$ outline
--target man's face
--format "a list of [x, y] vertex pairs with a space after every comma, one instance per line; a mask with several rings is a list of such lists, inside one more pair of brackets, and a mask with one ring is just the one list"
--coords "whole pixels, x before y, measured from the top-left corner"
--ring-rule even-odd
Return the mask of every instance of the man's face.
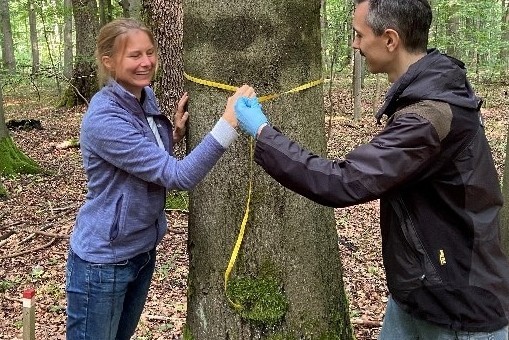
[[366, 20], [369, 8], [369, 2], [365, 1], [357, 5], [354, 13], [353, 26], [355, 33], [355, 37], [352, 46], [354, 49], [358, 49], [365, 58], [368, 69], [371, 73], [387, 73], [390, 60], [390, 56], [387, 49], [387, 38], [384, 33], [380, 36], [376, 36]]

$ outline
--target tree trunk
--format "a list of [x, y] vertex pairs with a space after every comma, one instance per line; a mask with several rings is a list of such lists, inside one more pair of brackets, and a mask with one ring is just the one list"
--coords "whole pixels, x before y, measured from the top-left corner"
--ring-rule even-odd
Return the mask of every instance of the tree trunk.
[[381, 105], [382, 88], [381, 82], [381, 78], [380, 73], [377, 73], [375, 77], [375, 92], [373, 98], [372, 106], [372, 110], [373, 116], [376, 114]]
[[[42, 172], [36, 162], [35, 162], [21, 152], [16, 146], [11, 138], [5, 122], [5, 113], [3, 105], [2, 82], [0, 78], [0, 175], [10, 175], [24, 173], [37, 173]], [[0, 197], [3, 189], [0, 184]]]
[[12, 32], [10, 17], [9, 4], [8, 0], [0, 0], [0, 17], [2, 28], [2, 54], [3, 64], [6, 69], [13, 75], [16, 71], [16, 64], [14, 52], [14, 48]]
[[447, 27], [447, 42], [446, 52], [447, 54], [456, 58], [460, 59], [463, 57], [460, 53], [461, 49], [457, 48], [459, 47], [457, 43], [458, 35], [460, 27], [460, 19], [458, 15], [459, 5], [451, 5], [450, 8], [450, 14], [448, 19], [446, 23]]
[[[505, 42], [509, 41], [509, 1], [505, 0], [501, 0], [502, 2], [502, 8], [503, 12], [502, 19], [502, 24], [501, 41], [505, 41]], [[501, 47], [499, 54], [499, 59], [501, 64], [502, 76], [509, 74], [509, 47], [506, 45]]]
[[353, 88], [354, 110], [354, 120], [359, 121], [361, 117], [362, 113], [361, 100], [361, 95], [362, 73], [362, 58], [359, 50], [355, 50], [354, 57], [353, 80]]
[[72, 0], [64, 0], [63, 7], [64, 5], [64, 19], [63, 38], [64, 42], [63, 65], [63, 74], [66, 79], [70, 79], [72, 75], [73, 65], [73, 43], [74, 45], [72, 34]]
[[[509, 204], [504, 204], [501, 209], [500, 218], [501, 240], [502, 248], [509, 257]], [[504, 202], [509, 202], [509, 130], [507, 136], [506, 151], [504, 169], [502, 187], [502, 191]]]
[[331, 35], [329, 31], [329, 26], [327, 14], [327, 0], [320, 0], [321, 8], [321, 15], [320, 20], [321, 34], [322, 64], [323, 74], [329, 74], [329, 56], [330, 54], [328, 50], [329, 45], [328, 40]]
[[183, 24], [182, 19], [182, 0], [174, 0], [170, 1], [162, 0], [145, 0], [142, 7], [146, 10], [148, 20], [146, 20], [147, 26], [153, 31], [159, 47], [159, 54], [160, 66], [157, 78], [154, 83], [154, 87], [160, 104], [162, 113], [171, 118], [177, 103], [183, 92], [183, 82], [182, 41]]
[[39, 72], [40, 64], [39, 54], [38, 39], [36, 20], [36, 13], [35, 6], [38, 6], [33, 1], [29, 1], [28, 6], [30, 34], [31, 49], [32, 57], [32, 74], [36, 74]]
[[83, 103], [87, 103], [90, 98], [97, 92], [98, 88], [95, 61], [94, 57], [95, 43], [99, 27], [98, 10], [95, 0], [72, 0], [73, 9], [76, 32], [76, 54], [71, 82], [64, 95], [62, 106], [71, 107]]
[[[189, 235], [188, 246], [190, 266], [189, 271], [187, 320], [183, 338], [214, 340], [235, 339], [352, 339], [347, 298], [344, 292], [333, 209], [321, 206], [282, 187], [254, 165], [253, 190], [244, 238], [228, 284], [229, 298], [242, 305], [241, 309], [234, 308], [225, 295], [224, 276], [244, 213], [248, 192], [250, 159], [249, 139], [243, 134], [205, 179], [190, 195]], [[260, 96], [282, 92], [321, 78], [320, 2], [305, 0], [294, 1], [238, 0], [219, 2], [212, 0], [184, 0], [184, 69], [190, 76], [231, 85], [252, 84]], [[321, 85], [294, 94], [286, 95], [263, 103], [264, 109], [271, 122], [318, 154], [326, 155], [324, 126], [325, 120]], [[189, 146], [194, 147], [210, 129], [224, 109], [228, 92], [191, 82], [185, 82], [190, 98]]]

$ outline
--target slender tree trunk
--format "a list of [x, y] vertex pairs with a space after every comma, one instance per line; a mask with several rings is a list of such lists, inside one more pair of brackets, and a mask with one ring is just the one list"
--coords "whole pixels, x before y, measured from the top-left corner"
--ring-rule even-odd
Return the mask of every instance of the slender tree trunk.
[[[190, 195], [189, 238], [188, 246], [190, 263], [187, 320], [184, 337], [197, 340], [256, 339], [352, 339], [348, 306], [342, 283], [342, 269], [339, 255], [333, 210], [316, 204], [282, 187], [254, 165], [253, 189], [246, 230], [240, 251], [228, 283], [229, 297], [242, 305], [241, 309], [234, 308], [225, 295], [224, 275], [243, 217], [248, 191], [250, 160], [249, 139], [243, 134], [205, 179]], [[236, 0], [221, 3], [214, 0], [184, 0], [184, 69], [191, 76], [231, 85], [252, 84], [259, 95], [278, 93], [321, 78], [320, 1], [303, 1]], [[325, 121], [322, 87], [316, 87], [266, 102], [262, 105], [271, 122], [318, 154], [326, 155], [324, 125]], [[190, 95], [189, 147], [197, 144], [222, 113], [229, 92], [191, 82], [185, 82]]]
[[29, 0], [28, 5], [29, 20], [30, 34], [31, 49], [32, 57], [32, 74], [38, 74], [40, 66], [39, 51], [38, 40], [38, 35], [36, 21], [36, 11], [34, 7], [38, 5], [31, 0]]
[[63, 39], [64, 43], [63, 64], [63, 74], [66, 79], [70, 79], [72, 75], [73, 63], [73, 49], [74, 43], [72, 35], [72, 25], [73, 21], [72, 14], [72, 0], [64, 0], [63, 6], [64, 12], [64, 18]]
[[102, 27], [113, 19], [112, 6], [111, 0], [97, 0], [99, 15], [99, 27]]
[[330, 74], [328, 69], [329, 65], [329, 57], [330, 53], [328, 51], [328, 45], [329, 47], [328, 41], [331, 36], [330, 31], [328, 26], [327, 9], [327, 0], [320, 0], [321, 6], [321, 15], [320, 22], [322, 38], [321, 42], [322, 44], [322, 66], [324, 74]]
[[[3, 98], [2, 83], [0, 80], [0, 141], [9, 136], [9, 133], [6, 125], [5, 118], [5, 114], [3, 104]], [[5, 199], [7, 196], [7, 192], [4, 187], [2, 183], [0, 181], [0, 199]], [[2, 145], [1, 141], [0, 144], [1, 145]]]
[[159, 48], [160, 68], [154, 86], [158, 97], [162, 112], [171, 118], [177, 103], [183, 92], [183, 76], [182, 43], [183, 22], [182, 11], [182, 0], [144, 0], [143, 7], [147, 13], [147, 24], [154, 33], [158, 43]]
[[74, 19], [76, 31], [76, 53], [71, 83], [65, 92], [62, 104], [64, 106], [71, 107], [88, 101], [98, 89], [96, 70], [94, 55], [96, 37], [99, 29], [98, 9], [95, 0], [72, 0]]
[[360, 120], [362, 114], [361, 99], [361, 95], [362, 73], [362, 58], [359, 50], [356, 50], [354, 56], [353, 80], [353, 88], [354, 110], [354, 120], [356, 121]]
[[[509, 204], [504, 204], [501, 210], [500, 218], [501, 232], [501, 238], [502, 248], [509, 257]], [[502, 185], [502, 191], [504, 202], [509, 202], [509, 130], [507, 136], [506, 151], [504, 169]]]
[[16, 72], [16, 62], [14, 52], [14, 46], [10, 19], [9, 0], [0, 0], [0, 17], [2, 29], [2, 52], [3, 64], [6, 69], [12, 74]]
[[457, 45], [458, 34], [460, 27], [460, 19], [458, 13], [459, 5], [450, 5], [450, 14], [449, 18], [446, 23], [447, 27], [447, 33], [448, 37], [447, 39], [448, 43], [446, 49], [447, 54], [456, 58], [461, 59], [463, 55], [460, 55], [460, 50], [458, 44]]
[[374, 116], [377, 112], [380, 106], [381, 102], [381, 95], [382, 91], [381, 86], [381, 79], [380, 73], [376, 74], [375, 85], [375, 93], [373, 97], [372, 110]]
[[0, 140], [9, 137], [9, 133], [8, 129], [6, 125], [5, 117], [5, 113], [3, 103], [3, 93], [2, 89], [3, 83], [4, 82], [0, 81]]
[[[509, 42], [509, 0], [502, 0], [502, 8], [503, 12], [502, 19], [502, 24], [501, 41]], [[505, 46], [502, 46], [499, 53], [499, 58], [501, 65], [502, 75], [509, 75], [509, 47]]]

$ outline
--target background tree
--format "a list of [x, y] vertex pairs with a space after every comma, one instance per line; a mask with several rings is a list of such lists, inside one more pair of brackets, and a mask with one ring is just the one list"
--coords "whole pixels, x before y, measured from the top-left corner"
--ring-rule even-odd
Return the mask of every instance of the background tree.
[[[285, 189], [271, 179], [258, 167], [254, 166], [252, 200], [245, 236], [228, 288], [230, 298], [243, 306], [235, 310], [225, 296], [223, 277], [243, 216], [250, 178], [249, 139], [242, 135], [215, 168], [191, 194], [189, 224], [189, 270], [187, 324], [184, 336], [202, 339], [304, 338], [352, 339], [348, 306], [342, 284], [342, 275], [333, 210], [314, 203]], [[248, 83], [254, 86], [260, 95], [278, 93], [321, 78], [320, 2], [304, 0], [294, 1], [244, 1], [184, 0], [184, 67], [189, 75], [226, 84], [238, 85]], [[322, 88], [318, 86], [292, 95], [265, 102], [264, 107], [272, 123], [316, 153], [326, 153]], [[198, 143], [223, 111], [228, 92], [187, 81], [186, 87], [191, 95], [190, 108], [189, 142], [191, 148]]]
[[32, 63], [32, 74], [36, 74], [39, 72], [40, 64], [39, 52], [38, 39], [36, 19], [36, 11], [35, 7], [36, 5], [33, 0], [29, 0], [28, 3], [29, 18], [30, 36], [31, 47]]
[[[5, 121], [5, 116], [3, 104], [3, 98], [2, 83], [0, 80], [0, 140], [9, 136], [9, 134]], [[7, 195], [7, 193], [1, 181], [0, 182], [0, 199], [4, 199]], [[0, 148], [0, 152], [2, 152], [1, 150]]]
[[354, 120], [358, 121], [361, 117], [362, 112], [361, 101], [361, 96], [362, 74], [362, 58], [359, 50], [356, 50], [354, 54], [353, 82], [353, 87], [354, 109]]
[[447, 27], [447, 42], [446, 53], [456, 58], [460, 59], [463, 57], [459, 54], [460, 50], [457, 44], [457, 37], [460, 25], [460, 18], [458, 15], [459, 5], [455, 3], [450, 5], [449, 14], [446, 25]]
[[501, 18], [501, 40], [503, 43], [500, 48], [499, 59], [501, 63], [502, 75], [505, 76], [509, 74], [509, 0], [501, 0], [502, 15]]
[[87, 102], [98, 89], [95, 61], [94, 59], [95, 41], [99, 29], [98, 10], [95, 0], [72, 0], [74, 18], [76, 33], [76, 53], [74, 63], [73, 75], [69, 86], [66, 91], [63, 100], [62, 105], [71, 107], [77, 104]]
[[0, 0], [0, 17], [2, 28], [2, 54], [3, 64], [6, 69], [11, 73], [16, 73], [16, 62], [14, 52], [14, 46], [12, 33], [10, 12], [9, 7], [9, 0]]
[[[509, 257], [509, 204], [503, 204], [501, 211], [500, 221], [501, 227], [501, 236], [502, 248]], [[508, 130], [506, 145], [506, 149], [504, 169], [503, 177], [502, 182], [502, 191], [504, 202], [509, 202], [509, 132]]]
[[74, 44], [72, 30], [72, 0], [64, 0], [63, 5], [63, 19], [64, 23], [63, 30], [63, 40], [64, 44], [63, 51], [63, 74], [66, 79], [70, 79], [72, 77], [73, 61], [73, 48]]
[[182, 0], [175, 0], [171, 1], [161, 0], [149, 0], [143, 2], [143, 7], [146, 11], [148, 20], [146, 20], [147, 25], [153, 31], [159, 46], [159, 50], [160, 68], [154, 85], [161, 107], [162, 113], [171, 118], [177, 102], [183, 92], [183, 76], [182, 43], [183, 22], [182, 11]]
[[99, 20], [99, 24], [101, 27], [112, 20], [113, 16], [112, 9], [112, 5], [111, 0], [98, 0]]
[[[0, 175], [7, 176], [15, 174], [40, 173], [43, 170], [31, 159], [22, 153], [23, 152], [17, 148], [10, 136], [9, 131], [6, 125], [3, 101], [2, 80], [0, 77]], [[5, 190], [0, 182], [0, 198], [6, 195]]]

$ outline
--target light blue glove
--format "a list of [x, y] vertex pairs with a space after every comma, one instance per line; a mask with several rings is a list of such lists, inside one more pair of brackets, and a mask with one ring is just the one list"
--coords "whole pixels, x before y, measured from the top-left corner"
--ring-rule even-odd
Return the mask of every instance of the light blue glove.
[[235, 102], [235, 107], [236, 117], [242, 130], [243, 130], [250, 135], [255, 138], [258, 131], [261, 125], [268, 123], [268, 121], [266, 117], [262, 111], [262, 108], [256, 97], [252, 98], [245, 97], [241, 97]]

